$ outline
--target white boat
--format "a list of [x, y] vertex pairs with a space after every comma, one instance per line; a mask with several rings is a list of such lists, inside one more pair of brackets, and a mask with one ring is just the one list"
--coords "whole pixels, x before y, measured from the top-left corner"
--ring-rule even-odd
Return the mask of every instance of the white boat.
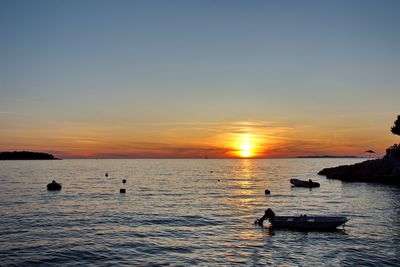
[[327, 230], [334, 229], [341, 225], [345, 224], [349, 220], [345, 217], [339, 216], [309, 216], [305, 215], [295, 216], [275, 216], [275, 213], [271, 209], [267, 209], [263, 217], [254, 222], [262, 226], [264, 221], [268, 219], [272, 226], [278, 228], [286, 228], [308, 230]]

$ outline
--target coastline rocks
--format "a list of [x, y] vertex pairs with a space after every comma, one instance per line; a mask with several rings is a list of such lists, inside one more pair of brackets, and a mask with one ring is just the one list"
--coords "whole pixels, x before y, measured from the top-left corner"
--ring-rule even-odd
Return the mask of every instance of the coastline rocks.
[[47, 184], [47, 190], [50, 191], [57, 191], [61, 190], [62, 186], [61, 184], [56, 182], [53, 180], [51, 183]]
[[326, 176], [326, 178], [331, 179], [337, 179], [348, 182], [366, 182], [379, 183], [400, 185], [400, 159], [394, 158], [385, 158], [381, 159], [369, 160], [351, 165], [344, 165], [336, 167], [328, 168], [322, 170], [317, 174]]

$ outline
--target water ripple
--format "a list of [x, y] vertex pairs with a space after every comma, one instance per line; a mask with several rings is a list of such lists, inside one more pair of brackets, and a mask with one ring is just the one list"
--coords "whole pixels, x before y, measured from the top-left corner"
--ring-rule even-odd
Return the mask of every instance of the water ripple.
[[[52, 161], [0, 162], [0, 266], [75, 266], [79, 265], [98, 266], [226, 266], [234, 265], [253, 266], [319, 266], [324, 262], [332, 266], [398, 266], [400, 234], [400, 189], [391, 187], [365, 184], [347, 184], [317, 176], [317, 172], [324, 167], [356, 162], [358, 159], [283, 159], [279, 160], [74, 160]], [[338, 214], [347, 216], [351, 219], [346, 225], [345, 229], [331, 232], [304, 232], [256, 227], [253, 220], [259, 218], [267, 207], [271, 207], [278, 214]], [[288, 180], [294, 177], [318, 181], [322, 186], [316, 190], [292, 188]], [[44, 186], [53, 179], [64, 183], [61, 192], [48, 192]], [[127, 194], [119, 194], [119, 188], [126, 188]], [[264, 195], [264, 189], [271, 190], [271, 195]], [[122, 185], [122, 178], [127, 179], [127, 183]], [[109, 177], [104, 177], [105, 172], [109, 172]]]

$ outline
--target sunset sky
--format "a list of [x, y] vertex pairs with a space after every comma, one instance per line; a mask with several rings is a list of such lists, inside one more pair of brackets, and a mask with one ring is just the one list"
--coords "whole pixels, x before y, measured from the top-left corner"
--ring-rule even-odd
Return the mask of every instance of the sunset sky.
[[373, 149], [382, 157], [386, 147], [400, 142], [400, 137], [390, 133], [390, 128], [400, 111], [400, 0], [323, 1], [142, 1], [60, 0], [38, 1], [0, 0], [0, 151], [26, 150], [47, 152], [63, 158], [86, 157], [292, 157], [303, 155], [347, 155], [366, 156], [364, 150]]

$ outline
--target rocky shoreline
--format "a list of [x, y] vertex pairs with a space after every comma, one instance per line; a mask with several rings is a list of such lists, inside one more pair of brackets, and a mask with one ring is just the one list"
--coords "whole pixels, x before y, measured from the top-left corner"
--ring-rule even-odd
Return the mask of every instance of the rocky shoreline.
[[336, 167], [326, 168], [321, 171], [317, 174], [326, 176], [326, 178], [331, 179], [337, 179], [348, 182], [366, 182], [375, 183], [392, 184], [400, 186], [400, 158], [385, 158], [381, 159], [370, 160], [350, 165], [344, 165]]

